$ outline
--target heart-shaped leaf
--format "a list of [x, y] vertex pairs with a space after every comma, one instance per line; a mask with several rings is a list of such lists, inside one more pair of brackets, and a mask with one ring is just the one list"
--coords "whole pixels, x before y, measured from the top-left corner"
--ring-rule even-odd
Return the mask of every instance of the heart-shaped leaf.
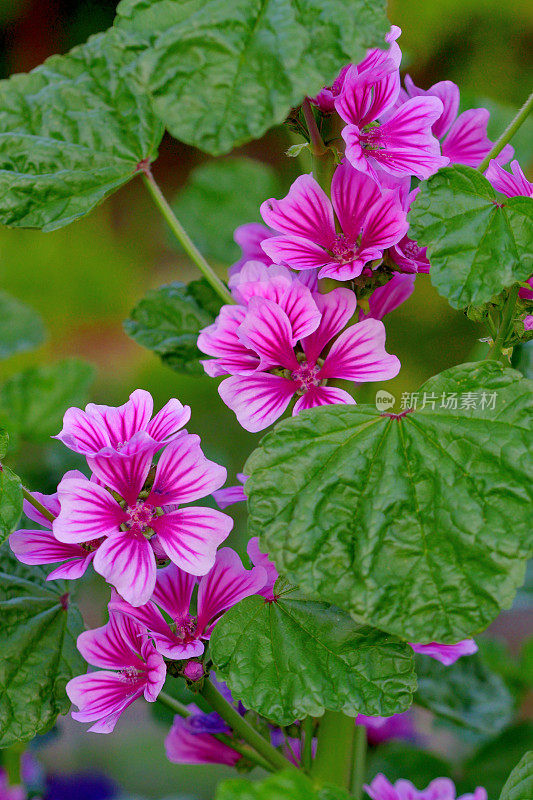
[[234, 697], [246, 706], [280, 725], [287, 725], [307, 715], [319, 716], [327, 709], [357, 715], [387, 716], [404, 711], [409, 707], [416, 684], [412, 649], [395, 638], [367, 626], [359, 625], [346, 613], [326, 603], [308, 601], [288, 593], [271, 602], [257, 596], [247, 598], [226, 613], [215, 629], [211, 639], [211, 654], [219, 675], [228, 683]]
[[292, 107], [301, 103], [306, 95], [314, 96], [324, 84], [331, 84], [340, 68], [351, 61], [357, 62], [363, 58], [367, 47], [385, 47], [384, 36], [388, 27], [383, 0], [371, 3], [364, 0], [279, 0], [238, 0], [228, 3], [217, 0], [124, 0], [118, 5], [116, 25], [131, 35], [136, 47], [147, 49], [140, 62], [147, 90], [151, 93], [155, 111], [173, 136], [214, 155], [228, 152], [238, 145], [263, 135], [270, 127], [283, 121]]
[[140, 162], [154, 160], [163, 132], [162, 124], [153, 116], [148, 99], [135, 80], [136, 55], [119, 44], [122, 37], [115, 30], [94, 36], [64, 56], [54, 56], [28, 74], [19, 74], [0, 82], [0, 221], [7, 225], [52, 230], [65, 225], [88, 212], [108, 195], [136, 175]]
[[505, 288], [529, 278], [533, 270], [533, 198], [511, 197], [498, 201], [494, 190], [488, 180], [473, 168], [461, 165], [443, 169], [421, 185], [421, 189], [409, 213], [410, 235], [422, 246], [427, 246], [431, 267], [430, 275], [432, 283], [454, 308], [462, 309], [469, 305], [479, 306], [487, 302]]
[[525, 561], [532, 548], [530, 516], [531, 490], [531, 384], [516, 372], [492, 361], [457, 366], [429, 380], [418, 392], [418, 409], [398, 415], [380, 414], [370, 406], [331, 406], [310, 410], [277, 425], [245, 464], [251, 535], [260, 535], [263, 550], [272, 556], [280, 572], [309, 595], [317, 594], [378, 628], [398, 635], [408, 641], [454, 643], [479, 632], [494, 619], [502, 607], [509, 607], [524, 577]]
[[0, 747], [6, 747], [18, 741], [27, 741], [53, 724], [59, 713], [66, 713], [70, 705], [64, 686], [73, 675], [85, 673], [86, 665], [76, 647], [76, 638], [83, 628], [81, 616], [76, 606], [70, 602], [66, 583], [62, 581], [45, 582], [47, 572], [39, 567], [29, 567], [19, 563], [4, 544], [0, 551], [0, 614], [2, 621], [0, 631]]
[[533, 796], [533, 751], [529, 750], [522, 758], [510, 775], [503, 788], [500, 796], [500, 800], [530, 800]]
[[[22, 514], [23, 504], [22, 492], [20, 478], [7, 467], [0, 464], [0, 543], [4, 541], [17, 526]], [[1, 447], [2, 450], [7, 447], [7, 439], [4, 431], [0, 431]]]

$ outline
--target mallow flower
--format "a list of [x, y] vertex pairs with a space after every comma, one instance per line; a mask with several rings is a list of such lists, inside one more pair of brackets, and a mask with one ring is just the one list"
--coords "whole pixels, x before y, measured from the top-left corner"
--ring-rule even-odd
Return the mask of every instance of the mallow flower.
[[[319, 269], [318, 278], [330, 277], [343, 282], [359, 276], [366, 264], [382, 258], [384, 250], [398, 243], [407, 232], [406, 214], [395, 191], [383, 190], [371, 177], [358, 172], [344, 161], [335, 171], [331, 187], [331, 201], [312, 175], [300, 175], [293, 184], [287, 196], [280, 200], [268, 199], [261, 206], [261, 215], [269, 226], [282, 234], [262, 241], [262, 248], [273, 261], [285, 264], [296, 270]], [[335, 215], [339, 223], [340, 231], [336, 230]]]
[[[13, 532], [9, 538], [10, 547], [20, 562], [30, 565], [61, 564], [47, 575], [46, 580], [61, 579], [70, 580], [79, 578], [83, 575], [93, 559], [97, 548], [103, 540], [99, 539], [81, 544], [77, 543], [68, 543], [59, 541], [52, 532], [52, 524], [49, 519], [42, 514], [28, 501], [24, 498], [23, 505], [24, 514], [32, 521], [40, 525], [45, 529], [21, 529]], [[33, 491], [32, 496], [48, 511], [55, 517], [60, 513], [60, 507], [57, 492], [49, 495]], [[71, 471], [66, 473], [65, 477], [86, 479], [80, 471]]]
[[238, 485], [229, 486], [219, 490], [215, 491], [212, 495], [216, 503], [220, 509], [224, 509], [229, 506], [237, 503], [246, 501], [246, 495], [244, 491], [244, 485], [248, 476], [238, 472], [236, 476], [239, 483]]
[[231, 734], [231, 729], [217, 713], [203, 713], [196, 705], [189, 705], [191, 716], [184, 718], [176, 716], [165, 740], [165, 749], [167, 757], [172, 763], [187, 764], [222, 764], [234, 767], [243, 755], [225, 743], [218, 740], [215, 734]]
[[72, 712], [72, 717], [81, 722], [91, 722], [90, 731], [101, 733], [112, 732], [121, 713], [138, 698], [143, 695], [148, 702], [155, 702], [166, 680], [166, 667], [163, 659], [146, 636], [146, 630], [137, 622], [123, 615], [111, 612], [109, 621], [105, 626], [80, 633], [77, 642], [78, 649], [88, 663], [101, 669], [72, 679], [66, 684], [66, 691], [70, 701], [80, 709]]
[[292, 414], [296, 416], [301, 410], [322, 405], [341, 403], [354, 404], [352, 396], [345, 390], [326, 385], [329, 379], [343, 379], [356, 382], [384, 380], [395, 376], [400, 370], [400, 360], [385, 351], [385, 329], [382, 322], [370, 318], [345, 328], [356, 310], [356, 298], [351, 290], [338, 288], [325, 295], [316, 294], [311, 300], [320, 312], [320, 324], [311, 334], [300, 338], [295, 332], [289, 316], [277, 303], [265, 298], [255, 297], [251, 299], [242, 322], [235, 330], [235, 335], [249, 351], [256, 356], [258, 363], [254, 372], [243, 365], [242, 371], [227, 378], [219, 386], [219, 393], [223, 400], [235, 413], [241, 425], [248, 431], [257, 432], [269, 426], [284, 413], [293, 397], [297, 398]]
[[435, 96], [415, 97], [396, 107], [400, 90], [399, 69], [400, 52], [392, 49], [389, 55], [381, 52], [372, 59], [367, 58], [361, 65], [353, 66], [346, 72], [341, 90], [334, 102], [336, 111], [347, 124], [341, 132], [346, 145], [345, 154], [352, 166], [377, 178], [382, 171], [398, 176], [413, 175], [424, 180], [449, 163], [448, 157], [441, 155], [439, 142], [432, 132], [432, 126], [443, 113], [443, 102]]
[[148, 601], [154, 589], [156, 577], [156, 559], [169, 559], [190, 575], [206, 574], [214, 564], [216, 549], [227, 537], [233, 525], [231, 518], [217, 510], [201, 506], [179, 507], [183, 504], [205, 497], [222, 486], [226, 477], [226, 470], [205, 457], [200, 447], [200, 437], [183, 432], [165, 448], [153, 472], [151, 450], [142, 451], [129, 458], [94, 458], [94, 479], [65, 475], [58, 487], [59, 513], [53, 524], [53, 535], [61, 542], [68, 544], [85, 544], [103, 538], [94, 556], [93, 567], [133, 605], [142, 605]]
[[504, 169], [497, 160], [491, 160], [485, 174], [489, 181], [495, 189], [508, 197], [518, 196], [533, 197], [533, 183], [527, 180], [517, 160], [513, 160], [510, 165], [511, 169], [511, 173]]
[[[135, 607], [114, 594], [109, 606], [110, 610], [124, 614], [138, 621], [146, 630], [157, 651], [165, 657], [174, 660], [182, 660], [202, 655], [205, 647], [204, 642], [208, 640], [218, 620], [226, 610], [248, 596], [259, 593], [268, 579], [265, 571], [260, 565], [250, 570], [244, 568], [238, 555], [231, 548], [222, 548], [216, 554], [214, 566], [203, 576], [198, 579], [172, 564], [158, 571], [152, 599], [144, 605]], [[197, 586], [196, 614], [191, 611], [191, 599]], [[162, 610], [170, 617], [170, 623], [163, 617]]]
[[250, 261], [261, 262], [267, 265], [272, 263], [271, 259], [266, 255], [261, 246], [263, 240], [272, 236], [275, 233], [262, 224], [253, 222], [254, 223], [246, 223], [236, 228], [234, 232], [234, 240], [239, 246], [241, 250], [241, 258], [229, 268], [228, 273], [230, 278], [234, 275], [239, 273], [246, 262]]
[[370, 296], [368, 300], [368, 312], [361, 310], [359, 318], [360, 320], [368, 318], [381, 319], [387, 314], [392, 312], [409, 298], [414, 290], [415, 279], [415, 275], [411, 274], [407, 274], [395, 273], [387, 283], [375, 289]]
[[[404, 83], [405, 89], [400, 92], [400, 109], [403, 102], [411, 102], [416, 99], [436, 97], [441, 101], [443, 106], [441, 114], [434, 122], [432, 128], [433, 135], [442, 141], [441, 147], [443, 156], [447, 157], [451, 164], [462, 164], [476, 168], [490, 151], [494, 143], [488, 138], [487, 130], [490, 114], [486, 108], [469, 109], [458, 115], [460, 99], [459, 87], [451, 81], [440, 81], [426, 90], [421, 89], [415, 85], [410, 76], [406, 75]], [[506, 164], [513, 155], [514, 150], [511, 145], [506, 145], [499, 154], [496, 159], [499, 164]]]
[[380, 773], [375, 776], [370, 784], [363, 787], [372, 800], [487, 800], [487, 791], [481, 787], [477, 787], [473, 793], [468, 793], [460, 796], [456, 796], [456, 789], [452, 780], [448, 778], [438, 778], [434, 780], [424, 789], [419, 791], [409, 780], [401, 779], [392, 784], [385, 776]]

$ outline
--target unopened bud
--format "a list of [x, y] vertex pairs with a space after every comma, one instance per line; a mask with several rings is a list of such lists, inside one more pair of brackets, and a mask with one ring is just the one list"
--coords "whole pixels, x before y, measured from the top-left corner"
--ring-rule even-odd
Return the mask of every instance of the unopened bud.
[[200, 662], [194, 661], [190, 661], [184, 666], [183, 674], [188, 680], [192, 682], [196, 682], [200, 680], [204, 675], [204, 670], [203, 666]]

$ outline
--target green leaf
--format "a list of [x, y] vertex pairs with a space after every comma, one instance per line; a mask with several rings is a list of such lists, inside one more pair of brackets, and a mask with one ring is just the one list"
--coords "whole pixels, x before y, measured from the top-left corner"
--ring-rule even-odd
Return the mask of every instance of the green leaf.
[[412, 701], [412, 694], [416, 687], [412, 648], [398, 640], [372, 628], [358, 624], [346, 613], [326, 603], [311, 601], [287, 593], [271, 603], [258, 596], [247, 598], [228, 611], [217, 625], [210, 641], [211, 655], [219, 676], [228, 683], [234, 697], [248, 707], [280, 725], [287, 725], [307, 715], [320, 716], [326, 709], [341, 711], [348, 715], [386, 716], [407, 710]]
[[[453, 643], [476, 634], [495, 618], [502, 607], [508, 607], [524, 577], [525, 560], [531, 549], [530, 510], [531, 384], [516, 372], [496, 362], [479, 362], [457, 366], [429, 380], [419, 391], [420, 408], [399, 418], [379, 414], [374, 407], [338, 405], [309, 410], [279, 424], [266, 435], [245, 466], [251, 535], [260, 535], [263, 550], [273, 558], [279, 571], [308, 595], [316, 595], [337, 604], [371, 625], [411, 641]], [[458, 409], [440, 408], [443, 393], [447, 401], [455, 393]], [[460, 408], [473, 397], [477, 408]]]
[[0, 358], [6, 358], [14, 354], [36, 348], [45, 340], [45, 329], [41, 318], [33, 309], [0, 290]]
[[500, 204], [493, 188], [485, 177], [471, 167], [456, 165], [442, 170], [421, 185], [421, 189], [409, 213], [410, 233], [420, 246], [427, 246], [431, 269], [430, 275], [432, 283], [454, 308], [461, 309], [471, 304], [477, 306], [487, 302], [505, 288], [528, 278], [533, 271], [533, 199], [524, 197], [504, 198]]
[[11, 435], [34, 442], [43, 442], [60, 430], [64, 412], [71, 406], [80, 406], [85, 404], [89, 387], [94, 377], [94, 369], [90, 364], [74, 359], [67, 359], [55, 364], [29, 368], [11, 377], [0, 389], [0, 422], [7, 427]]
[[209, 162], [196, 168], [191, 174], [188, 183], [173, 202], [173, 210], [195, 243], [206, 256], [229, 264], [239, 257], [239, 249], [233, 239], [233, 230], [241, 224], [260, 221], [259, 206], [266, 199], [279, 194], [280, 186], [274, 170], [264, 163], [246, 158], [233, 158]]
[[350, 796], [343, 789], [327, 785], [317, 789], [304, 774], [292, 771], [273, 775], [260, 782], [251, 782], [243, 778], [239, 778], [225, 781], [219, 786], [214, 800], [350, 800]]
[[6, 431], [0, 428], [0, 459], [5, 456], [8, 448], [9, 441], [9, 437]]
[[369, 782], [379, 773], [385, 774], [391, 783], [403, 778], [409, 780], [420, 790], [422, 790], [433, 780], [440, 777], [452, 777], [451, 765], [433, 753], [418, 749], [414, 745], [404, 742], [385, 742], [375, 749], [369, 750], [369, 754], [367, 769], [367, 782]]
[[418, 688], [415, 698], [415, 702], [433, 712], [437, 717], [458, 726], [466, 728], [485, 738], [490, 738], [496, 735], [511, 722], [513, 714], [513, 700], [505, 684], [500, 677], [487, 668], [479, 654], [466, 657], [462, 657], [454, 665], [446, 666], [427, 656], [420, 655], [416, 658], [418, 682]]
[[500, 796], [500, 800], [530, 800], [533, 796], [533, 751], [527, 751], [510, 775], [503, 788]]
[[[4, 465], [0, 465], [0, 543], [4, 541], [17, 526], [21, 518], [23, 501], [20, 478]], [[4, 445], [4, 439], [2, 436], [2, 450]]]
[[54, 56], [28, 74], [19, 74], [0, 82], [0, 221], [7, 225], [53, 230], [69, 223], [88, 212], [108, 195], [133, 177], [141, 161], [155, 159], [163, 130], [150, 109], [149, 101], [136, 82], [134, 53], [119, 45], [123, 37], [116, 31], [112, 30], [93, 37], [64, 56]]
[[147, 90], [151, 92], [154, 109], [173, 136], [214, 155], [228, 152], [238, 145], [261, 136], [272, 126], [282, 122], [292, 107], [301, 103], [305, 95], [313, 96], [324, 85], [331, 84], [340, 68], [350, 61], [359, 62], [369, 46], [385, 46], [383, 38], [388, 28], [384, 1], [353, 0], [348, 4], [342, 0], [240, 0], [228, 4], [219, 0], [123, 0], [118, 7], [116, 24], [131, 34], [138, 45], [147, 47], [141, 63]]
[[202, 279], [186, 284], [175, 282], [150, 291], [133, 310], [129, 319], [124, 322], [124, 327], [127, 334], [139, 344], [151, 350], [161, 357], [163, 363], [178, 372], [203, 376], [204, 372], [199, 360], [205, 356], [198, 350], [196, 343], [200, 330], [213, 323], [221, 305], [220, 299], [207, 283]]
[[461, 780], [457, 781], [457, 793], [470, 792], [478, 785], [485, 787], [489, 796], [492, 800], [498, 797], [507, 778], [510, 773], [526, 751], [533, 750], [533, 723], [529, 721], [524, 721], [506, 729], [496, 738], [479, 748], [461, 767]]
[[39, 567], [28, 567], [19, 563], [5, 545], [0, 550], [0, 614], [2, 621], [0, 632], [0, 651], [2, 655], [0, 662], [0, 747], [6, 747], [18, 741], [27, 741], [51, 725], [59, 713], [67, 713], [70, 703], [65, 692], [65, 685], [72, 676], [85, 673], [86, 665], [76, 648], [76, 638], [83, 628], [81, 616], [76, 606], [69, 601], [66, 582], [60, 581], [45, 582], [47, 572]]

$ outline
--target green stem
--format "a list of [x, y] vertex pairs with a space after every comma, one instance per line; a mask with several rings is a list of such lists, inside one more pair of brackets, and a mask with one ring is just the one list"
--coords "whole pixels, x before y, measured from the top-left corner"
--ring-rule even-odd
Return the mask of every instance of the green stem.
[[526, 119], [533, 109], [533, 91], [514, 118], [505, 129], [490, 151], [477, 168], [479, 172], [484, 172], [491, 160], [495, 158], [500, 153], [503, 148], [511, 139]]
[[314, 722], [312, 717], [308, 716], [304, 718], [301, 724], [301, 766], [306, 772], [310, 772], [312, 765], [312, 745]]
[[289, 761], [252, 727], [220, 693], [209, 680], [205, 680], [200, 693], [209, 704], [227, 723], [233, 731], [235, 735], [244, 740], [277, 771], [296, 768]]
[[[270, 764], [266, 761], [252, 749], [244, 745], [225, 734], [211, 734], [217, 739], [241, 754], [267, 771], [272, 771]], [[190, 717], [191, 713], [186, 706], [165, 692], [160, 692], [157, 698], [159, 702], [178, 715], [184, 718]]]
[[17, 786], [22, 783], [21, 772], [21, 757], [25, 750], [25, 745], [21, 743], [16, 743], [6, 748], [3, 752], [2, 763], [7, 776], [8, 786]]
[[318, 734], [317, 753], [312, 768], [311, 773], [318, 783], [329, 783], [349, 790], [351, 782], [351, 765], [354, 735], [355, 731], [354, 719], [345, 715], [341, 712], [326, 711], [320, 722]]
[[505, 345], [510, 326], [512, 322], [520, 286], [517, 284], [509, 290], [506, 302], [503, 311], [501, 322], [495, 339], [486, 357], [486, 360], [503, 360], [505, 364], [506, 362], [502, 357], [502, 351]]
[[351, 790], [354, 796], [355, 800], [361, 800], [363, 793], [363, 786], [365, 778], [367, 743], [367, 735], [366, 728], [362, 725], [355, 725], [352, 754], [351, 785]]
[[152, 174], [150, 167], [146, 165], [142, 169], [144, 182], [156, 205], [175, 236], [191, 259], [202, 273], [211, 286], [225, 303], [233, 304], [235, 301], [226, 286], [220, 279], [194, 244], [174, 213], [161, 191]]
[[34, 497], [31, 494], [24, 486], [21, 487], [24, 499], [25, 499], [43, 516], [52, 523], [54, 522], [55, 516], [47, 509]]
[[317, 181], [329, 197], [331, 193], [331, 181], [335, 166], [335, 158], [332, 150], [325, 145], [317, 126], [315, 117], [308, 98], [306, 98], [302, 105], [302, 110], [308, 129], [310, 141], [310, 150], [313, 162], [313, 175]]

